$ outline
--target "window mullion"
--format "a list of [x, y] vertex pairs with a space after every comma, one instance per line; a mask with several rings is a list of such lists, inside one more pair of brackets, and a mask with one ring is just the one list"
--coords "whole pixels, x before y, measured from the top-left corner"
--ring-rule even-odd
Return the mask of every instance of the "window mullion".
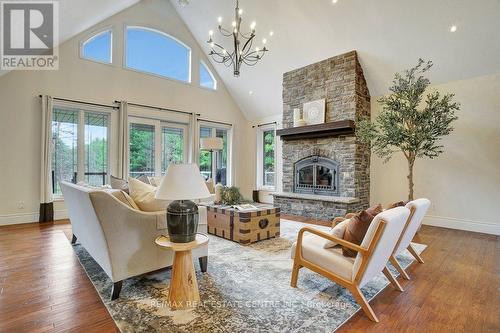
[[85, 181], [85, 113], [83, 110], [79, 110], [78, 113], [77, 137], [77, 182]]
[[155, 122], [154, 120], [155, 132], [155, 141], [154, 145], [155, 149], [155, 176], [159, 177], [160, 176], [162, 175], [162, 159], [163, 155], [162, 138], [163, 140], [162, 131], [162, 126], [160, 121], [156, 120]]

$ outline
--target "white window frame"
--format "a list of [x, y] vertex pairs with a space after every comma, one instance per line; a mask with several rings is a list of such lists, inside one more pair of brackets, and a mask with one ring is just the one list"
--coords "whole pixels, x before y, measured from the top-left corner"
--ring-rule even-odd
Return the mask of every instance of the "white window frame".
[[[176, 82], [187, 84], [192, 84], [192, 48], [177, 38], [161, 30], [152, 27], [139, 25], [124, 25], [123, 42], [123, 68], [135, 72], [153, 76], [164, 79], [170, 80]], [[127, 66], [127, 35], [128, 29], [137, 29], [144, 30], [160, 34], [168, 38], [173, 40], [183, 46], [189, 51], [188, 76], [188, 80], [186, 81], [162, 75], [133, 68]]]
[[[257, 127], [257, 136], [256, 163], [257, 161], [256, 170], [256, 184], [258, 190], [275, 191], [277, 187], [277, 174], [278, 176], [277, 167], [277, 143], [278, 145], [276, 134], [276, 125], [271, 124], [268, 125]], [[274, 161], [274, 167], [275, 169], [274, 186], [264, 185], [264, 144], [264, 132], [268, 131], [271, 130], [275, 130], [275, 134]]]
[[[113, 65], [113, 59], [114, 51], [113, 53], [114, 45], [114, 31], [113, 27], [109, 27], [96, 31], [91, 34], [85, 39], [80, 42], [79, 51], [79, 57], [83, 60], [89, 61], [101, 64], [109, 65]], [[85, 45], [94, 40], [94, 39], [107, 32], [110, 32], [110, 62], [106, 62], [88, 58], [84, 56], [84, 49]]]
[[[113, 139], [117, 137], [117, 127], [118, 114], [110, 108], [95, 106], [88, 106], [70, 102], [58, 101], [54, 101], [53, 106], [53, 110], [58, 108], [72, 110], [78, 112], [77, 137], [77, 182], [85, 181], [85, 113], [108, 114], [110, 123], [109, 122], [107, 137], [108, 153], [106, 183], [109, 183], [110, 175], [116, 171], [115, 166], [117, 162], [116, 150], [117, 142]], [[63, 201], [63, 195], [61, 194], [53, 193], [53, 196], [56, 201]], [[51, 141], [52, 139], [52, 130], [51, 132]]]
[[[197, 154], [196, 164], [199, 164], [200, 154], [201, 150], [199, 146], [200, 138], [201, 140], [200, 133], [201, 127], [210, 128], [212, 129], [211, 137], [216, 137], [216, 130], [227, 130], [227, 167], [226, 172], [227, 186], [233, 186], [233, 162], [232, 158], [233, 154], [233, 126], [229, 125], [221, 124], [208, 121], [198, 121], [197, 131], [196, 135], [198, 139]], [[216, 165], [215, 163], [216, 159], [216, 155], [212, 153], [212, 176], [216, 175]]]
[[[162, 131], [163, 127], [176, 128], [184, 130], [184, 158], [183, 162], [185, 163], [188, 161], [189, 143], [189, 128], [188, 124], [174, 122], [163, 119], [157, 119], [134, 116], [129, 116], [128, 121], [129, 130], [132, 123], [139, 124], [150, 125], [154, 126], [154, 146], [155, 152], [154, 156], [155, 160], [154, 165], [154, 175], [157, 177], [163, 176], [161, 168], [162, 168]], [[130, 173], [130, 156], [127, 162], [129, 175]], [[130, 138], [129, 139], [129, 145], [128, 149], [130, 150]]]
[[201, 85], [201, 70], [199, 70], [199, 86], [202, 88], [207, 89], [211, 91], [216, 91], [218, 87], [218, 82], [215, 76], [209, 66], [202, 60], [200, 60], [200, 69], [202, 65], [205, 68], [211, 77], [214, 82], [214, 87], [212, 88], [206, 87]]

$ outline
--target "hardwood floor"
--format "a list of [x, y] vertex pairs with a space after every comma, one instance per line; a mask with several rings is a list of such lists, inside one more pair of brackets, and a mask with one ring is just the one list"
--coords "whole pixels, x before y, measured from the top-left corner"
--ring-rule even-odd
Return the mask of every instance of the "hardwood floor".
[[[415, 241], [427, 244], [429, 248], [422, 254], [426, 264], [413, 264], [407, 271], [411, 277], [410, 281], [398, 279], [405, 290], [402, 294], [389, 286], [370, 303], [380, 320], [378, 324], [371, 322], [360, 311], [336, 332], [500, 332], [500, 301], [499, 290], [500, 262], [500, 237], [454, 230], [424, 226]], [[0, 227], [0, 332], [118, 332], [117, 328], [76, 257], [69, 242], [71, 235], [71, 225], [66, 221], [50, 223]], [[283, 216], [283, 218], [318, 224], [328, 224], [324, 222]]]

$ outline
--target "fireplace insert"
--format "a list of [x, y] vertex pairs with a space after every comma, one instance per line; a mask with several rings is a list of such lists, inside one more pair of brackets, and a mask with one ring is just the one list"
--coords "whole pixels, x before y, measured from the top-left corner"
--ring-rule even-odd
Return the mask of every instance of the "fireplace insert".
[[299, 193], [303, 193], [334, 196], [338, 195], [338, 186], [339, 182], [338, 171], [338, 163], [334, 160], [318, 156], [312, 156], [299, 161], [294, 164], [294, 172], [295, 176], [294, 181], [294, 192]]

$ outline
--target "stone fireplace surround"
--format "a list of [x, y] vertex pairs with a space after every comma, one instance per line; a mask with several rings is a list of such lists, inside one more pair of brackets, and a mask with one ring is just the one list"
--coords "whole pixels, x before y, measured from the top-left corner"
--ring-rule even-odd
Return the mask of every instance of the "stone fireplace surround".
[[[282, 166], [283, 192], [274, 194], [274, 204], [280, 207], [282, 213], [327, 220], [366, 208], [369, 204], [369, 193], [370, 181], [369, 176], [370, 150], [368, 146], [359, 142], [353, 133], [348, 135], [333, 135], [326, 137], [288, 140], [283, 137]], [[347, 53], [283, 74], [283, 128], [293, 128], [293, 108], [302, 109], [303, 103], [322, 98], [326, 98], [326, 123], [342, 120], [352, 120], [356, 123], [361, 117], [370, 117], [370, 95], [355, 50]], [[338, 194], [334, 196], [295, 192], [295, 179], [294, 166], [297, 161], [314, 156], [328, 158], [338, 163]]]

